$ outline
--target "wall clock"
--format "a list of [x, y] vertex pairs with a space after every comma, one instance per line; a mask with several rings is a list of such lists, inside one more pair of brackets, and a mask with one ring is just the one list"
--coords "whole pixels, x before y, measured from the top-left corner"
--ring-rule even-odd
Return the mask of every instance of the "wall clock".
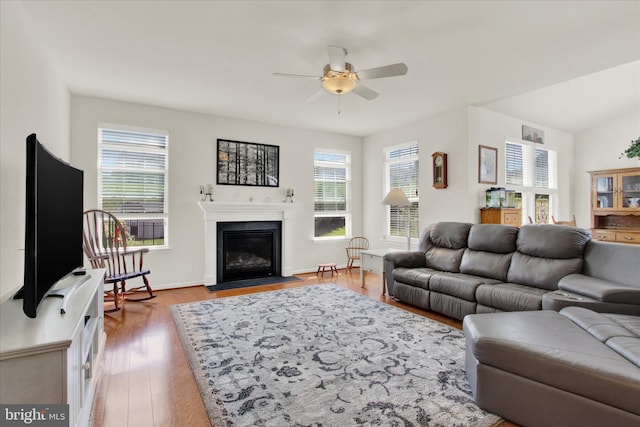
[[432, 154], [433, 178], [433, 187], [437, 189], [442, 189], [447, 188], [447, 154], [442, 152], [436, 152]]

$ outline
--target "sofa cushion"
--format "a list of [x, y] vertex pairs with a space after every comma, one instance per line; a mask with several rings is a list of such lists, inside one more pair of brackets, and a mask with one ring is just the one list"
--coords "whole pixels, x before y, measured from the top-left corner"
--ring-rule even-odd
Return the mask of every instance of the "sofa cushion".
[[617, 337], [621, 336], [628, 337], [635, 337], [636, 335], [630, 330], [605, 315], [580, 307], [566, 307], [559, 312], [571, 320], [594, 337], [604, 343], [613, 337]]
[[558, 287], [563, 290], [586, 296], [605, 302], [610, 302], [626, 304], [640, 304], [640, 287], [635, 287], [614, 283], [610, 281], [580, 274], [571, 274], [561, 279], [558, 284]]
[[521, 228], [517, 238], [517, 248], [518, 252], [534, 257], [557, 259], [568, 259], [577, 258], [582, 259], [585, 247], [591, 238], [591, 234], [586, 230], [574, 227], [559, 225], [541, 224], [539, 225], [525, 225]]
[[542, 305], [542, 296], [546, 291], [540, 289], [512, 283], [500, 283], [498, 284], [485, 284], [479, 285], [476, 291], [476, 299], [479, 304], [496, 308], [503, 311], [517, 311], [540, 310]]
[[406, 303], [426, 310], [430, 310], [430, 291], [416, 286], [407, 285], [399, 282], [394, 282], [394, 297], [395, 297]]
[[517, 252], [513, 255], [507, 276], [507, 281], [550, 290], [556, 290], [560, 279], [568, 274], [581, 273], [583, 265], [583, 255], [585, 246], [590, 239], [590, 235], [588, 231], [573, 227], [557, 225], [541, 224], [543, 225], [526, 225], [521, 228], [517, 240]]
[[430, 310], [438, 312], [455, 319], [462, 320], [465, 316], [476, 313], [477, 303], [441, 293], [429, 291], [430, 297]]
[[517, 252], [513, 254], [507, 276], [507, 281], [548, 290], [554, 290], [558, 289], [558, 283], [560, 279], [567, 275], [575, 273], [580, 273], [583, 263], [582, 258], [566, 259], [553, 259], [534, 257]]
[[606, 344], [615, 351], [622, 356], [640, 368], [640, 337], [626, 337], [615, 337], [608, 340]]
[[560, 313], [597, 339], [605, 344], [620, 355], [636, 365], [640, 368], [640, 317], [615, 314], [605, 314], [597, 313], [587, 309], [578, 307], [568, 307], [561, 310]]
[[474, 224], [470, 230], [468, 240], [467, 247], [476, 251], [481, 251], [499, 254], [508, 254], [516, 251], [516, 244], [519, 228], [505, 225], [489, 224]]
[[450, 295], [456, 297], [475, 302], [475, 295], [477, 287], [484, 283], [498, 283], [498, 281], [481, 277], [457, 273], [451, 273], [441, 272], [432, 274], [429, 283], [429, 289], [432, 291]]
[[640, 337], [640, 316], [635, 315], [635, 316], [626, 315], [622, 314], [616, 314], [606, 313], [605, 316], [615, 321], [619, 324], [626, 328], [627, 330], [632, 331], [635, 335]]
[[406, 268], [402, 267], [400, 268], [394, 268], [393, 273], [393, 278], [394, 282], [399, 282], [429, 290], [429, 281], [431, 276], [438, 271], [427, 268]]
[[469, 234], [472, 224], [453, 222], [439, 222], [431, 227], [428, 235], [430, 240], [433, 245], [440, 248], [455, 249], [459, 249], [466, 248]]
[[425, 254], [425, 261], [426, 267], [432, 268], [443, 271], [455, 272], [459, 272], [460, 263], [465, 249], [471, 224], [452, 222], [440, 222], [426, 227], [421, 234], [419, 245], [419, 250]]
[[462, 273], [490, 278], [505, 282], [507, 279], [507, 275], [513, 253], [509, 253], [505, 254], [480, 251], [470, 249], [466, 249], [463, 254], [460, 266], [460, 272]]
[[456, 273], [459, 272], [461, 262], [465, 249], [452, 249], [433, 247], [425, 253], [425, 263], [427, 267], [442, 271], [452, 272]]
[[640, 394], [640, 369], [624, 357], [594, 338], [566, 317], [554, 311], [478, 314], [465, 317], [463, 324], [468, 350], [481, 363], [562, 390], [640, 415], [638, 400]]

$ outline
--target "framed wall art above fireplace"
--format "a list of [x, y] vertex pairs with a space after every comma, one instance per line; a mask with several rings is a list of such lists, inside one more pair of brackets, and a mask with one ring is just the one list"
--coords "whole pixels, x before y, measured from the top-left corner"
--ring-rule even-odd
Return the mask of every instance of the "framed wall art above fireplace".
[[239, 185], [256, 186], [279, 187], [279, 146], [221, 139], [217, 139], [217, 184], [226, 185]]

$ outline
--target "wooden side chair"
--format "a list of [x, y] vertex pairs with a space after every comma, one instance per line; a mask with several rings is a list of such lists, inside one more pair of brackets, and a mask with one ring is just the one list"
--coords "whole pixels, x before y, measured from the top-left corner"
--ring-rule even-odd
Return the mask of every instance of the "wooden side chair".
[[557, 221], [554, 217], [554, 216], [551, 217], [552, 219], [553, 224], [566, 225], [576, 227], [576, 224], [575, 215], [572, 215], [572, 220], [562, 221]]
[[[113, 288], [105, 292], [113, 299], [115, 307], [113, 311], [120, 309], [120, 301], [125, 299], [131, 301], [142, 301], [156, 298], [146, 276], [150, 274], [150, 270], [143, 268], [143, 255], [148, 252], [148, 248], [135, 248], [131, 249], [127, 247], [128, 233], [122, 223], [111, 213], [102, 210], [93, 209], [84, 212], [83, 240], [83, 248], [92, 268], [106, 268], [105, 284], [111, 284]], [[126, 282], [137, 277], [141, 277], [144, 284], [127, 290]], [[131, 295], [137, 295], [132, 298]]]
[[353, 266], [354, 261], [360, 261], [360, 251], [369, 249], [369, 242], [367, 238], [363, 237], [353, 237], [349, 242], [346, 248], [347, 257], [348, 259], [346, 268], [348, 272]]

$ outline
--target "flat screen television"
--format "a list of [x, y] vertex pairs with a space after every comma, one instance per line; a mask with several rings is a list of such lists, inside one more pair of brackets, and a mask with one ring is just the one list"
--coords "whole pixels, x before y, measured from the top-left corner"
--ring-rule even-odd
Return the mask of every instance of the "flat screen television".
[[34, 133], [26, 138], [26, 187], [24, 284], [14, 298], [23, 300], [23, 311], [28, 317], [35, 318], [39, 304], [51, 291], [52, 287], [62, 278], [72, 273], [83, 265], [82, 231], [83, 227], [83, 171], [74, 167], [51, 153], [38, 141]]

